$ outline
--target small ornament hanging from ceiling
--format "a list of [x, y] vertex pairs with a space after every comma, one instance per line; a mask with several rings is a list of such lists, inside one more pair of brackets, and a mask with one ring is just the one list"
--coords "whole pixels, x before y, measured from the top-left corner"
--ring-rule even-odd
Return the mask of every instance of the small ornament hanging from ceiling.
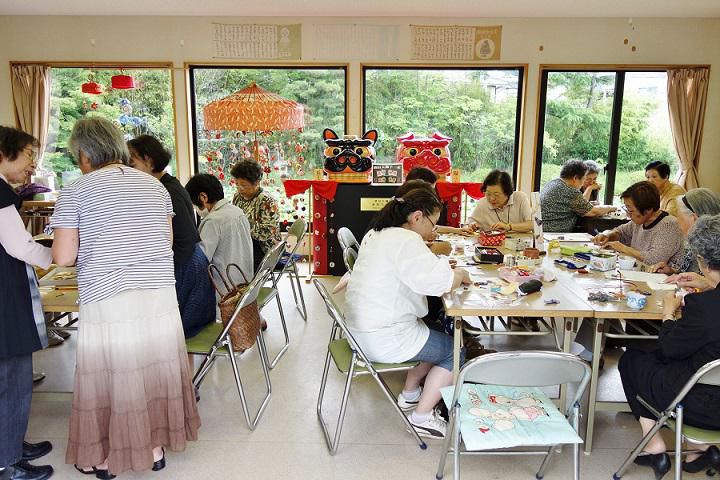
[[102, 85], [94, 81], [94, 73], [91, 71], [88, 75], [88, 81], [81, 85], [81, 89], [82, 93], [90, 94], [94, 95], [98, 95], [103, 93]]
[[135, 79], [129, 75], [125, 75], [122, 68], [120, 70], [120, 75], [115, 75], [111, 77], [111, 87], [114, 89], [132, 89], [136, 88]]

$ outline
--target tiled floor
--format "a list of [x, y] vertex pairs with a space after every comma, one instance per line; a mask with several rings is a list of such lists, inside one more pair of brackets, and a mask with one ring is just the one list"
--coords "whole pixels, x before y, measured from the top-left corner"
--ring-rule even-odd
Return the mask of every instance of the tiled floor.
[[[371, 379], [362, 377], [354, 383], [339, 449], [335, 456], [329, 456], [314, 412], [330, 328], [329, 318], [319, 296], [310, 283], [303, 285], [310, 318], [306, 324], [294, 309], [288, 283], [284, 280], [280, 287], [291, 337], [290, 350], [271, 373], [273, 393], [271, 402], [257, 429], [252, 432], [246, 426], [228, 362], [219, 360], [202, 386], [200, 408], [203, 423], [199, 440], [182, 453], [169, 453], [167, 467], [162, 472], [126, 473], [121, 478], [144, 479], [204, 479], [227, 478], [251, 479], [433, 479], [441, 450], [441, 441], [429, 441], [429, 448], [424, 451], [418, 448]], [[626, 414], [600, 413], [597, 420], [595, 446], [592, 455], [581, 457], [582, 479], [609, 479], [628, 451], [639, 440], [639, 429], [633, 418]], [[34, 399], [28, 436], [30, 440], [51, 440], [56, 448], [44, 459], [56, 468], [55, 478], [85, 478], [64, 462], [70, 401], [67, 396], [44, 396]], [[533, 479], [541, 457], [463, 457], [461, 471], [465, 478], [498, 479]], [[35, 368], [49, 375], [36, 389], [44, 391], [67, 391], [71, 390], [75, 350], [72, 336], [64, 345], [36, 354]], [[263, 382], [256, 353], [254, 349], [243, 355], [240, 365], [247, 395], [254, 408], [259, 402]], [[601, 398], [623, 397], [618, 379], [610, 358], [603, 376]], [[569, 448], [550, 465], [545, 479], [571, 479]], [[267, 340], [271, 353], [281, 344], [281, 335], [275, 306], [270, 306], [265, 314], [269, 321]], [[333, 370], [330, 378], [328, 402], [338, 399], [343, 378]], [[650, 471], [632, 467], [624, 479], [653, 479]], [[396, 392], [402, 387], [403, 375], [388, 376], [391, 388]], [[523, 341], [514, 341], [511, 348], [523, 348]], [[337, 279], [321, 280], [331, 286]], [[496, 348], [507, 349], [507, 345], [495, 344]], [[448, 467], [445, 478], [453, 477]], [[705, 475], [687, 476], [700, 479]]]

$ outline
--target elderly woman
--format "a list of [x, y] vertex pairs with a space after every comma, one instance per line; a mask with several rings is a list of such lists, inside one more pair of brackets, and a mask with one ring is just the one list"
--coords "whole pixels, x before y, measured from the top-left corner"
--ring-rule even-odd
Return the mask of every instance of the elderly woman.
[[47, 337], [37, 281], [32, 265], [48, 268], [52, 260], [50, 250], [34, 242], [24, 226], [18, 211], [22, 202], [9, 183], [22, 183], [33, 172], [35, 151], [38, 145], [37, 140], [30, 135], [16, 129], [0, 126], [0, 226], [0, 276], [4, 279], [0, 283], [0, 479], [44, 480], [53, 474], [52, 466], [35, 466], [28, 463], [49, 453], [53, 446], [46, 441], [34, 445], [23, 441], [28, 424], [32, 392], [32, 353], [47, 346]]
[[485, 230], [497, 230], [521, 232], [532, 231], [532, 212], [529, 199], [525, 193], [514, 190], [512, 179], [508, 173], [500, 170], [492, 170], [483, 181], [482, 190], [485, 196], [479, 200], [470, 216], [470, 222], [468, 226], [472, 231]]
[[671, 215], [675, 216], [677, 212], [674, 199], [686, 193], [685, 189], [681, 186], [668, 180], [671, 172], [670, 167], [667, 163], [659, 161], [654, 161], [645, 166], [645, 176], [646, 180], [656, 186], [660, 194], [660, 209], [666, 211]]
[[[679, 392], [683, 386], [703, 365], [720, 358], [720, 324], [717, 320], [717, 313], [720, 309], [720, 291], [716, 288], [720, 281], [720, 216], [704, 216], [698, 220], [689, 235], [689, 247], [696, 256], [701, 271], [712, 288], [701, 293], [692, 293], [685, 296], [680, 316], [677, 320], [675, 314], [683, 298], [670, 292], [663, 300], [664, 321], [660, 333], [656, 350], [650, 353], [629, 350], [620, 358], [619, 369], [626, 396], [632, 412], [639, 421], [644, 434], [650, 431], [655, 421], [655, 416], [636, 399], [638, 394], [658, 411], [664, 410]], [[685, 424], [705, 429], [720, 430], [720, 418], [717, 414], [717, 406], [720, 402], [720, 386], [696, 385], [683, 399]], [[670, 460], [666, 452], [666, 446], [659, 432], [645, 446], [646, 455], [636, 458], [635, 463], [653, 468], [658, 479], [670, 469]], [[720, 469], [720, 450], [706, 445], [701, 448], [704, 453], [691, 455], [681, 465], [686, 472], [699, 472], [709, 468]]]
[[610, 231], [601, 232], [592, 239], [594, 243], [614, 250], [621, 254], [630, 256], [647, 265], [652, 265], [661, 262], [674, 262], [679, 258], [682, 252], [683, 235], [676, 219], [660, 209], [660, 195], [652, 183], [643, 181], [633, 184], [621, 194], [625, 209], [631, 221], [624, 224]]
[[[698, 188], [690, 191], [683, 196], [676, 197], [675, 201], [677, 214], [676, 217], [681, 230], [686, 238], [689, 231], [701, 215], [715, 215], [720, 214], [720, 198], [716, 193], [709, 189], [705, 188]], [[699, 272], [699, 268], [696, 261], [695, 256], [689, 248], [685, 246], [681, 255], [674, 261], [669, 264], [666, 262], [661, 262], [650, 267], [653, 271], [667, 274], [675, 274], [683, 272]], [[673, 275], [666, 281], [671, 282], [675, 281], [676, 277]]]
[[127, 142], [130, 155], [130, 166], [148, 174], [159, 180], [169, 193], [173, 207], [172, 230], [175, 285], [185, 338], [193, 337], [206, 325], [215, 320], [215, 295], [207, 274], [208, 261], [200, 246], [200, 240], [194, 211], [190, 197], [185, 189], [177, 179], [165, 171], [172, 156], [155, 137], [147, 135], [141, 135]]
[[237, 193], [233, 199], [233, 204], [242, 209], [250, 222], [253, 251], [254, 267], [256, 271], [265, 254], [275, 245], [281, 241], [279, 226], [279, 214], [277, 201], [268, 193], [263, 190], [260, 184], [263, 174], [263, 169], [258, 163], [250, 160], [244, 160], [235, 164], [230, 172], [236, 183]]
[[602, 167], [596, 162], [592, 160], [586, 160], [583, 162], [586, 167], [586, 173], [584, 178], [582, 187], [580, 189], [585, 199], [590, 202], [597, 202], [602, 185], [597, 183], [597, 179], [600, 173]]
[[581, 160], [570, 160], [563, 165], [559, 177], [550, 181], [542, 188], [540, 196], [544, 232], [572, 232], [579, 217], [587, 217], [602, 216], [615, 210], [615, 207], [604, 207], [594, 206], [584, 198], [580, 190], [587, 171], [586, 165]]
[[86, 117], [75, 123], [68, 145], [83, 175], [60, 193], [51, 222], [55, 235], [52, 254], [57, 264], [65, 266], [77, 265], [81, 325], [77, 341], [77, 357], [66, 461], [84, 473], [95, 473], [97, 478], [110, 478], [125, 471], [161, 470], [165, 465], [165, 449], [183, 451], [187, 440], [196, 440], [200, 421], [192, 387], [175, 287], [172, 244], [172, 202], [166, 188], [154, 178], [128, 166], [129, 154], [121, 132], [110, 122], [99, 117]]

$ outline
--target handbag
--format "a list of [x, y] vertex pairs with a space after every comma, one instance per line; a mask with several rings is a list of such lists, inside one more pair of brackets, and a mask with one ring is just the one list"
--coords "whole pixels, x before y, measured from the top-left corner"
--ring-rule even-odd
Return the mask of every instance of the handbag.
[[[208, 265], [208, 275], [213, 286], [221, 297], [218, 302], [223, 326], [227, 326], [231, 319], [239, 302], [249, 287], [249, 283], [244, 273], [238, 265], [231, 263], [226, 268], [225, 277], [216, 265], [212, 264]], [[253, 346], [260, 331], [261, 324], [257, 301], [254, 300], [240, 309], [229, 331], [233, 351], [243, 351]], [[236, 268], [242, 276], [244, 283], [233, 283], [230, 273], [231, 266]], [[213, 271], [221, 279], [226, 289], [226, 293], [222, 292], [215, 282]]]

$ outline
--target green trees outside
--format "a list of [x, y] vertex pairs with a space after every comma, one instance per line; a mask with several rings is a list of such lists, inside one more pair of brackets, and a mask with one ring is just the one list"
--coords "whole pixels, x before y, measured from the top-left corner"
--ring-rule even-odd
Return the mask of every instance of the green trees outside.
[[436, 130], [453, 138], [450, 148], [453, 166], [461, 169], [463, 180], [481, 180], [489, 170], [496, 168], [512, 171], [514, 156], [517, 100], [520, 70], [516, 69], [502, 70], [483, 70], [375, 69], [366, 69], [365, 80], [365, 127], [379, 130], [378, 160], [384, 162], [393, 162], [397, 143], [395, 137], [412, 130], [416, 135], [425, 136]]
[[57, 174], [60, 186], [62, 186], [62, 172], [71, 172], [77, 170], [67, 143], [74, 123], [85, 115], [100, 115], [112, 121], [124, 131], [128, 139], [143, 133], [151, 134], [160, 139], [171, 152], [175, 153], [174, 114], [170, 70], [166, 69], [133, 69], [123, 72], [134, 77], [137, 88], [128, 90], [114, 90], [110, 88], [111, 76], [119, 74], [119, 70], [92, 70], [94, 81], [103, 85], [104, 94], [96, 95], [81, 93], [81, 85], [87, 81], [91, 72], [88, 68], [51, 68], [51, 91], [49, 137], [43, 163], [44, 169], [53, 171]]

